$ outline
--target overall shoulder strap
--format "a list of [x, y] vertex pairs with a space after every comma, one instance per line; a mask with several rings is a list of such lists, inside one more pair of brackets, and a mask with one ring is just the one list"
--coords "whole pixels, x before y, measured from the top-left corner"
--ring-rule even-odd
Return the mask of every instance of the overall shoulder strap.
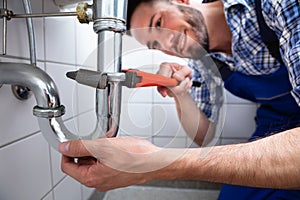
[[255, 9], [257, 17], [259, 28], [260, 34], [262, 38], [263, 41], [267, 47], [273, 57], [277, 59], [280, 63], [283, 63], [280, 53], [279, 41], [275, 33], [266, 23], [263, 17], [261, 5], [261, 0], [254, 0], [255, 2]]

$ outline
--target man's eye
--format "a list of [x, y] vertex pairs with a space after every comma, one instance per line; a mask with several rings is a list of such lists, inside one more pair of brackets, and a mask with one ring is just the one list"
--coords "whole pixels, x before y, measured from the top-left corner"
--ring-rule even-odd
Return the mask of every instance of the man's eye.
[[156, 28], [160, 28], [161, 26], [161, 19], [158, 19], [155, 25]]
[[153, 49], [158, 49], [159, 45], [157, 41], [153, 41], [152, 48]]

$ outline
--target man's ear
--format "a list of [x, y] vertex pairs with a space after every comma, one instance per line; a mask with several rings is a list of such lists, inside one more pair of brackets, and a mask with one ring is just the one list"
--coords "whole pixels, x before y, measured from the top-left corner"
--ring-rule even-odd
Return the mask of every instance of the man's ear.
[[170, 0], [174, 3], [183, 4], [189, 5], [190, 4], [190, 0]]

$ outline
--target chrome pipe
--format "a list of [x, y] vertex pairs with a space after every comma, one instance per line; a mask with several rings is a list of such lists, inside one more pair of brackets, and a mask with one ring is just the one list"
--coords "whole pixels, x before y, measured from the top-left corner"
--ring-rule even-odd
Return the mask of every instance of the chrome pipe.
[[[36, 48], [35, 42], [35, 38], [33, 22], [32, 18], [26, 18], [27, 27], [29, 43], [30, 57], [30, 63], [34, 65], [38, 64], [37, 63]], [[33, 13], [32, 12], [31, 6], [29, 0], [23, 0], [23, 4], [26, 15], [27, 14]]]
[[107, 104], [108, 110], [108, 117], [107, 122], [108, 128], [106, 133], [105, 133], [107, 137], [115, 137], [118, 131], [119, 127], [120, 116], [121, 108], [121, 86], [120, 82], [116, 81], [117, 82], [110, 82], [109, 88], [108, 99], [108, 106]]
[[[97, 70], [101, 72], [121, 72], [122, 62], [122, 36], [126, 29], [126, 21], [127, 1], [105, 0], [93, 0], [93, 20], [94, 22], [93, 26], [94, 30], [98, 35], [98, 45]], [[121, 93], [122, 95], [121, 85], [117, 82], [111, 81], [107, 88], [103, 90], [96, 90], [96, 110], [98, 119], [106, 135], [111, 137], [117, 135], [121, 108]], [[112, 68], [104, 68], [104, 66], [112, 66]]]
[[[106, 133], [110, 136], [116, 136], [118, 130], [119, 118], [121, 110], [121, 97], [122, 89], [121, 85], [115, 82], [108, 80], [108, 87], [102, 90], [96, 90], [96, 112], [100, 123], [103, 129], [104, 133]], [[102, 31], [98, 33], [98, 52], [97, 71], [108, 73], [112, 74], [117, 72], [121, 72], [121, 61], [122, 37], [121, 33], [117, 33], [110, 31]], [[104, 68], [104, 66], [112, 66], [111, 68]]]
[[58, 13], [36, 13], [20, 14], [15, 14], [11, 15], [11, 18], [33, 18], [50, 17], [56, 17], [73, 16], [77, 16], [77, 12], [62, 12]]
[[[4, 16], [3, 19], [3, 29], [2, 36], [3, 34], [2, 39], [2, 55], [6, 55], [7, 47], [7, 17]], [[3, 6], [4, 12], [7, 12], [7, 0], [3, 0]]]
[[[37, 64], [36, 47], [35, 43], [35, 39], [34, 28], [32, 18], [27, 18], [26, 20], [28, 36], [29, 43], [30, 61], [31, 64], [36, 66]], [[30, 98], [31, 94], [30, 89], [21, 85], [11, 85], [12, 91], [16, 98], [20, 100], [26, 100]], [[23, 0], [23, 6], [26, 14], [30, 14], [32, 11], [31, 7], [30, 2], [29, 0]]]
[[44, 136], [48, 142], [53, 148], [57, 150], [59, 143], [70, 140], [85, 139], [94, 139], [100, 137], [101, 132], [97, 126], [92, 134], [81, 137], [78, 135], [70, 132], [66, 127], [63, 122], [62, 117], [65, 112], [64, 106], [60, 104], [60, 100], [57, 87], [54, 82], [48, 74], [41, 69], [32, 65], [28, 64], [14, 63], [0, 63], [0, 84], [14, 84], [23, 85], [31, 90], [35, 97], [37, 104], [33, 109], [33, 114], [38, 117], [39, 126]]

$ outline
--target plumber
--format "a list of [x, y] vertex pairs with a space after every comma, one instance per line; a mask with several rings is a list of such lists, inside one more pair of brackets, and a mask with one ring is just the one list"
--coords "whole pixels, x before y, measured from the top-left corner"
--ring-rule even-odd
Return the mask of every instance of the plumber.
[[[210, 88], [203, 78], [201, 61], [208, 55], [216, 62], [226, 89], [235, 95], [259, 104], [256, 116], [257, 127], [248, 143], [186, 149], [170, 149], [158, 147], [147, 141], [133, 137], [104, 138], [91, 141], [74, 141], [62, 143], [58, 148], [62, 155], [62, 170], [69, 175], [85, 185], [103, 191], [135, 184], [140, 184], [156, 180], [195, 180], [225, 183], [218, 199], [300, 199], [300, 128], [296, 128], [300, 125], [300, 81], [299, 77], [300, 55], [300, 2], [296, 0], [211, 0], [202, 2], [194, 0], [128, 0], [127, 26], [130, 35], [149, 48], [161, 50], [165, 53], [190, 58], [189, 66], [182, 66], [172, 63], [163, 63], [158, 73], [175, 78], [181, 83], [177, 86], [170, 88], [161, 87], [157, 88], [161, 95], [174, 97], [183, 127], [187, 130], [196, 124], [197, 130], [193, 137], [198, 145], [205, 145], [205, 134], [217, 118], [206, 99], [209, 94]], [[191, 79], [201, 81], [201, 88], [192, 88], [191, 83]], [[74, 163], [74, 157], [78, 158], [78, 162]], [[197, 123], [193, 120], [182, 119], [198, 119]]]

